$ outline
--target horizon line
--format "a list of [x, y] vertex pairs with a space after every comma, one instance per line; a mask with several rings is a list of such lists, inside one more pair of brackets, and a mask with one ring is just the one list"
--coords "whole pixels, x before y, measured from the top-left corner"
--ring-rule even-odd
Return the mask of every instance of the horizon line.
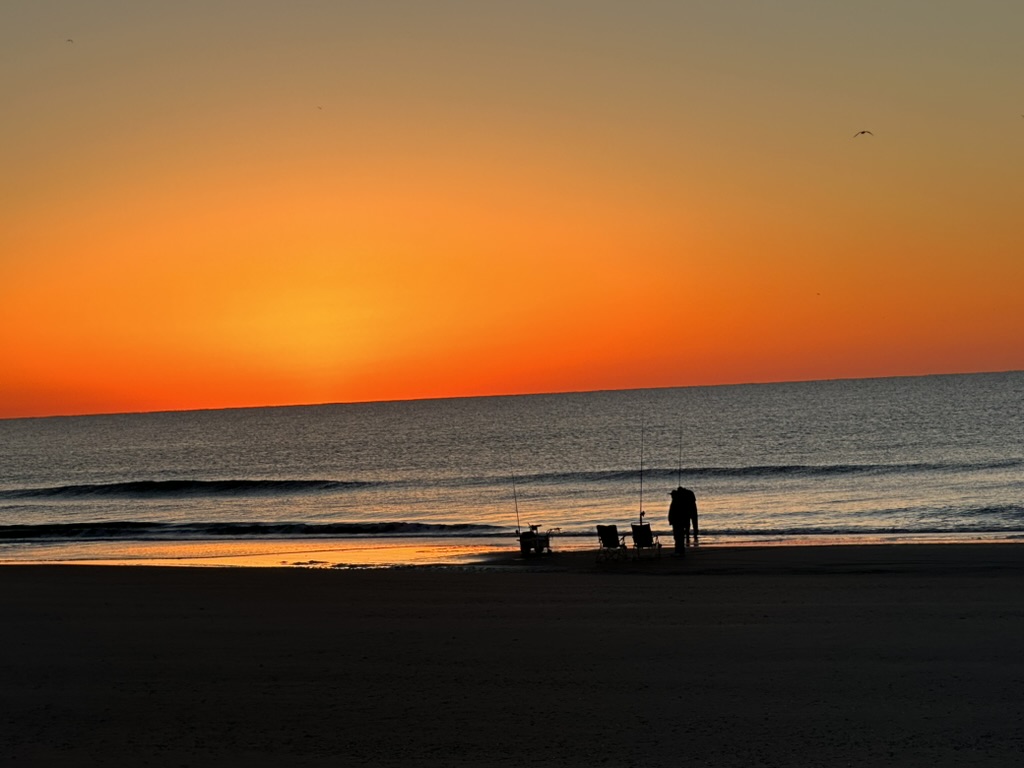
[[442, 396], [365, 400], [249, 405], [197, 408], [174, 408], [149, 410], [76, 413], [60, 413], [26, 416], [0, 416], [0, 421], [39, 419], [77, 418], [207, 412], [285, 408], [323, 407], [330, 406], [428, 402], [448, 400], [549, 396], [617, 392], [650, 391], [748, 386], [762, 386], [778, 384], [796, 384], [934, 377], [945, 376], [994, 375], [1024, 373], [1024, 369], [1010, 369], [1006, 370], [942, 372], [914, 374], [867, 376], [843, 376], [819, 379], [791, 379], [735, 382], [712, 384], [670, 385], [662, 386], [588, 389], [539, 392], [514, 392], [490, 394]]

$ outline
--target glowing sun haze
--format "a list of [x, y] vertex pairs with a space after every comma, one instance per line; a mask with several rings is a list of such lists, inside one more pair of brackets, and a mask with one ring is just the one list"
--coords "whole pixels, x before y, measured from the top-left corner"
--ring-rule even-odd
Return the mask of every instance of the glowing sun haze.
[[584, 0], [496, 2], [150, 2], [6, 0], [0, 10], [4, 112], [0, 135], [0, 417], [457, 396], [1018, 369], [1024, 367], [1024, 225], [1024, 106], [1020, 6], [1005, 2], [742, 0], [727, 3]]

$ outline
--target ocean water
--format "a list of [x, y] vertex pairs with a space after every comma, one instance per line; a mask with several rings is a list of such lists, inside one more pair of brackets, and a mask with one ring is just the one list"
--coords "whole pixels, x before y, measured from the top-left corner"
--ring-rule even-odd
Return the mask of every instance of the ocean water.
[[554, 530], [554, 549], [594, 548], [596, 523], [616, 523], [625, 528], [643, 512], [656, 529], [667, 535], [668, 492], [681, 483], [697, 492], [703, 545], [880, 541], [1024, 540], [1024, 372], [1004, 373], [166, 413], [0, 420], [0, 562], [152, 562], [185, 564], [365, 566], [457, 561], [495, 550], [517, 551], [516, 530], [531, 525]]

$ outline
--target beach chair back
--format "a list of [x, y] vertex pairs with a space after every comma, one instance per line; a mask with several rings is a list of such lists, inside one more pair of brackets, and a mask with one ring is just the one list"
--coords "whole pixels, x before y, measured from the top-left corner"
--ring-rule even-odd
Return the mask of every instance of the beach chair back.
[[642, 523], [631, 523], [634, 552], [634, 556], [638, 557], [646, 549], [651, 550], [655, 555], [660, 557], [660, 553], [661, 545], [658, 536], [654, 534], [650, 524]]
[[625, 535], [620, 535], [616, 525], [611, 524], [609, 525], [597, 525], [597, 529], [599, 540], [599, 544], [598, 559], [622, 558], [628, 550], [625, 540]]
[[616, 549], [625, 544], [622, 537], [618, 534], [617, 525], [612, 524], [610, 525], [597, 525], [597, 532], [599, 537], [600, 543], [603, 548]]

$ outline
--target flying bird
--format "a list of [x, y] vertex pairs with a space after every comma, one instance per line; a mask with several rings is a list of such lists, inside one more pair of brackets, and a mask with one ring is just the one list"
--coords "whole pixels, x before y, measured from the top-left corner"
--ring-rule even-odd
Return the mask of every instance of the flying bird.
[[867, 130], [863, 130], [854, 134], [853, 138], [856, 138], [857, 136], [864, 135], [869, 135], [873, 136], [874, 135], [871, 131]]
[[66, 41], [68, 43], [72, 43], [74, 42], [73, 39], [68, 38]]

